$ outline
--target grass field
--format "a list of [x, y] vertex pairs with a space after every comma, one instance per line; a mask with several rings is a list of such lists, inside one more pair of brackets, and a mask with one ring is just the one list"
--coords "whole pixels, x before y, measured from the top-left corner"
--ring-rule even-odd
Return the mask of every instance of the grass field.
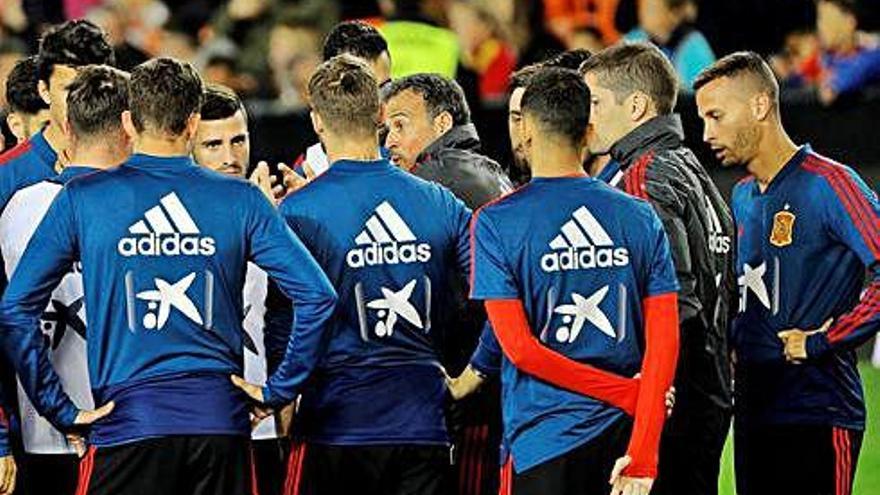
[[[854, 487], [854, 495], [875, 495], [880, 494], [880, 437], [878, 433], [880, 429], [880, 370], [873, 368], [868, 363], [863, 363], [860, 368], [865, 390], [868, 413], [868, 419], [867, 428], [857, 470], [857, 475]], [[720, 495], [735, 495], [731, 442], [729, 440], [724, 453], [722, 472], [719, 483], [720, 483]]]

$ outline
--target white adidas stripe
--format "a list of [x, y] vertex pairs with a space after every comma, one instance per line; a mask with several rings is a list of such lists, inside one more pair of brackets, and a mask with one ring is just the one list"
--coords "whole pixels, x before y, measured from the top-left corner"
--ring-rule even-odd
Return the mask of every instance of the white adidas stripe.
[[408, 226], [392, 206], [386, 200], [375, 209], [375, 214], [368, 219], [365, 224], [365, 229], [355, 239], [356, 244], [361, 245], [367, 245], [375, 243], [410, 242], [415, 241], [416, 237]]
[[176, 194], [172, 192], [160, 199], [160, 204], [149, 209], [144, 215], [146, 221], [140, 220], [129, 227], [129, 233], [143, 235], [152, 233], [161, 234], [169, 234], [177, 232], [188, 235], [201, 233], [192, 218]]
[[551, 249], [584, 248], [592, 245], [599, 247], [613, 246], [613, 242], [605, 230], [588, 209], [584, 205], [575, 211], [572, 215], [573, 219], [566, 222], [561, 228], [561, 234], [555, 237], [550, 243]]

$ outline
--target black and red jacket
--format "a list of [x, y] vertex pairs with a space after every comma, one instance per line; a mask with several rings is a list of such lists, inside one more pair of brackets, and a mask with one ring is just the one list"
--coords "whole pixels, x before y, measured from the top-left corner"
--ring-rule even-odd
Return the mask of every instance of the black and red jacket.
[[728, 331], [732, 315], [735, 310], [736, 282], [734, 275], [734, 225], [730, 210], [709, 175], [691, 150], [683, 145], [684, 136], [680, 118], [671, 114], [656, 117], [643, 124], [618, 141], [611, 149], [611, 161], [598, 177], [634, 196], [648, 200], [661, 218], [669, 239], [679, 281], [679, 317], [681, 324], [681, 352], [675, 381], [681, 401], [676, 407], [685, 414], [674, 414], [669, 427], [675, 429], [677, 423], [686, 428], [688, 406], [700, 407], [708, 401], [724, 409], [732, 408]]

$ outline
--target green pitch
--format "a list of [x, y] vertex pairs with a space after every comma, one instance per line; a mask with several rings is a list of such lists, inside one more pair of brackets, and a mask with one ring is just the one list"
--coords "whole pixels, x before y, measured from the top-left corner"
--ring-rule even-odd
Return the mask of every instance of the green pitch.
[[[878, 433], [880, 429], [880, 370], [874, 368], [866, 363], [861, 363], [860, 370], [863, 380], [868, 411], [868, 423], [857, 471], [857, 475], [854, 487], [854, 495], [874, 495], [880, 492], [880, 437]], [[732, 450], [730, 441], [728, 441], [724, 454], [722, 471], [719, 482], [721, 495], [735, 495]]]

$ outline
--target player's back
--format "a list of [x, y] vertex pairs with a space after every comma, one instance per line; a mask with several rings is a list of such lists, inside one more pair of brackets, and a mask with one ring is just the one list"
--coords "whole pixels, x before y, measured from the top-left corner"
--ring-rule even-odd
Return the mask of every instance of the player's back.
[[327, 355], [317, 373], [314, 390], [304, 394], [305, 426], [311, 435], [331, 443], [383, 442], [392, 440], [434, 442], [446, 441], [442, 415], [443, 382], [435, 344], [443, 332], [455, 330], [433, 326], [441, 311], [448, 310], [448, 277], [456, 263], [462, 273], [467, 267], [469, 210], [446, 189], [414, 177], [384, 160], [368, 162], [339, 161], [310, 185], [288, 198], [281, 207], [282, 214], [322, 266], [339, 294], [340, 302], [332, 320]]
[[[160, 158], [136, 154], [120, 167], [72, 181], [61, 195], [70, 205], [82, 265], [89, 333], [88, 360], [94, 396], [99, 404], [113, 399], [118, 404], [110, 421], [96, 427], [93, 442], [118, 443], [130, 435], [142, 437], [146, 434], [246, 433], [247, 429], [246, 403], [228, 380], [231, 373], [242, 373], [242, 294], [249, 243], [260, 208], [271, 208], [259, 191], [248, 183], [197, 167], [188, 157]], [[141, 423], [148, 406], [152, 415], [168, 414], [168, 418]], [[123, 431], [135, 424], [149, 431]], [[238, 214], [228, 214], [231, 201]], [[201, 418], [187, 425], [191, 418]]]
[[[534, 178], [528, 185], [476, 212], [473, 298], [488, 300], [518, 299], [523, 302], [531, 331], [544, 345], [572, 359], [624, 376], [633, 376], [641, 366], [644, 350], [642, 299], [678, 290], [665, 236], [659, 219], [649, 204], [588, 177]], [[604, 403], [556, 387], [519, 371], [505, 358], [502, 370], [505, 436], [511, 440], [517, 470], [527, 469], [596, 437], [621, 418], [623, 412]]]

